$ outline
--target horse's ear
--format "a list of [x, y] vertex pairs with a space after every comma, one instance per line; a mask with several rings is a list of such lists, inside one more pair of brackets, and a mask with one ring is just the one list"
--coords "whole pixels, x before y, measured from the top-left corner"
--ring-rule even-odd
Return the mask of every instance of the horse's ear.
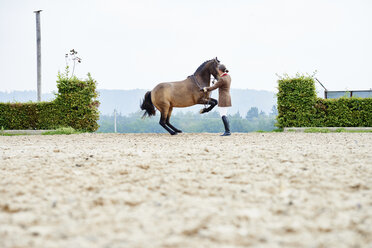
[[219, 63], [220, 63], [220, 62], [216, 56], [215, 60]]

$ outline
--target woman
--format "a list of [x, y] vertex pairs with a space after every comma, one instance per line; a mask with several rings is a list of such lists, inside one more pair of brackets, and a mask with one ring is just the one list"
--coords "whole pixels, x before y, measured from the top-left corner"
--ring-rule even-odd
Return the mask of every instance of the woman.
[[202, 89], [205, 93], [206, 92], [212, 91], [218, 88], [219, 90], [219, 98], [218, 102], [219, 112], [223, 122], [225, 128], [225, 132], [220, 136], [227, 136], [231, 135], [228, 118], [227, 117], [228, 108], [232, 106], [231, 101], [230, 91], [231, 79], [230, 75], [228, 75], [228, 71], [229, 72], [223, 64], [218, 65], [218, 71], [220, 78], [213, 86], [209, 87], [205, 87]]

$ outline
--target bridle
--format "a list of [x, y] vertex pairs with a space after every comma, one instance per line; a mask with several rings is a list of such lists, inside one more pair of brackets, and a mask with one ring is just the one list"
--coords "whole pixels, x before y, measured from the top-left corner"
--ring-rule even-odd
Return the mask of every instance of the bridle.
[[[194, 72], [194, 74], [189, 76], [188, 78], [191, 78], [194, 83], [198, 86], [199, 90], [203, 89], [200, 84], [195, 74]], [[204, 92], [203, 94], [203, 96], [204, 94], [203, 99], [208, 99], [208, 92]], [[213, 85], [216, 79], [213, 74], [212, 74], [214, 78], [212, 81], [212, 83]], [[219, 63], [219, 62], [216, 57], [216, 62]], [[206, 107], [206, 104], [203, 105]]]
[[[196, 85], [198, 86], [199, 90], [203, 89], [200, 84], [196, 76], [195, 75], [194, 73], [193, 75], [189, 76]], [[208, 99], [208, 92], [203, 92], [203, 99]], [[212, 83], [213, 85], [216, 79], [215, 78], [212, 81]], [[207, 105], [208, 104], [204, 104], [205, 109]]]
[[[193, 75], [189, 76], [199, 88], [199, 90], [203, 88], [201, 86], [199, 82], [200, 81], [198, 81], [196, 76], [195, 73]], [[214, 84], [216, 79], [212, 73], [214, 79], [212, 80], [212, 84]]]
[[199, 90], [203, 88], [200, 86], [200, 84], [197, 79], [195, 75], [195, 74], [192, 75], [188, 77], [191, 77], [194, 82], [199, 88]]

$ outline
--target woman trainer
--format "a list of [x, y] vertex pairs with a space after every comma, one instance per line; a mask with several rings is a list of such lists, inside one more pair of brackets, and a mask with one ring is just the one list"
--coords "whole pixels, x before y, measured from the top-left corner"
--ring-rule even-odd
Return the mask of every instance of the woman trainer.
[[223, 122], [225, 128], [225, 132], [220, 136], [227, 136], [231, 135], [229, 123], [227, 116], [228, 109], [232, 106], [231, 101], [230, 91], [231, 79], [230, 75], [227, 73], [229, 72], [223, 64], [218, 65], [218, 71], [220, 78], [213, 86], [209, 87], [205, 87], [202, 89], [205, 93], [206, 92], [212, 91], [218, 88], [219, 90], [219, 98], [218, 102], [219, 112]]

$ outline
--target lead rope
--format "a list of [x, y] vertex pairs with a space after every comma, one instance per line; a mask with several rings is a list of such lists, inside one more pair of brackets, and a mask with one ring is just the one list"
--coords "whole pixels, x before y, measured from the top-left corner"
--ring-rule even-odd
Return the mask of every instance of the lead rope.
[[199, 83], [195, 75], [192, 75], [192, 77], [194, 81], [197, 85], [199, 88], [199, 89], [203, 89], [202, 88]]
[[[203, 89], [200, 85], [194, 73], [192, 76], [191, 76], [193, 80], [199, 88], [199, 89]], [[208, 99], [208, 92], [204, 92], [203, 90], [204, 95], [204, 99]], [[213, 79], [212, 82], [213, 86], [214, 84], [216, 79]], [[204, 108], [207, 108], [207, 104], [204, 104]]]
[[[200, 85], [194, 73], [192, 76], [191, 76], [193, 80], [199, 88], [199, 90], [203, 89]], [[203, 90], [204, 99], [207, 99], [208, 92], [204, 92]], [[204, 104], [204, 108], [207, 108], [207, 104]]]

